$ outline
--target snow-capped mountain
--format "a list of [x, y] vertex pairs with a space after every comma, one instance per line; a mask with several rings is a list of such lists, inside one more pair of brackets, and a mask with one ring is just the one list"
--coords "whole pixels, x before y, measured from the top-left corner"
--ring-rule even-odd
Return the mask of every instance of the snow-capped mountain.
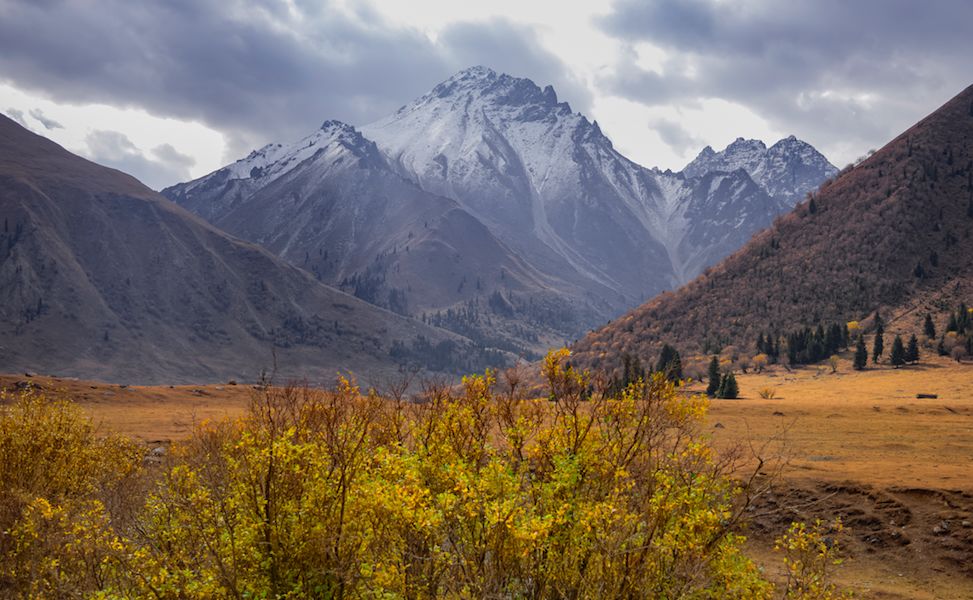
[[543, 271], [584, 286], [614, 306], [622, 306], [677, 282], [665, 243], [671, 207], [650, 198], [662, 198], [652, 173], [619, 155], [597, 125], [558, 100], [552, 87], [541, 89], [528, 79], [514, 78], [479, 66], [461, 72], [390, 116], [361, 129], [366, 137], [375, 141], [398, 171], [423, 188], [455, 199], [523, 257]]
[[802, 200], [807, 193], [818, 188], [823, 181], [837, 174], [838, 169], [811, 145], [791, 135], [768, 148], [762, 141], [738, 138], [722, 151], [716, 152], [709, 146], [705, 147], [695, 159], [684, 168], [683, 173], [691, 177], [714, 171], [729, 172], [739, 168], [743, 169], [772, 196], [790, 208]]
[[[228, 232], [261, 245], [324, 281], [380, 306], [450, 328], [486, 345], [509, 351], [532, 354], [548, 343], [560, 342], [595, 317], [592, 311], [570, 306], [564, 294], [582, 294], [582, 290], [536, 270], [499, 241], [490, 230], [452, 199], [428, 192], [394, 172], [374, 144], [349, 125], [329, 120], [319, 130], [291, 145], [271, 144], [201, 179], [167, 189], [164, 194]], [[541, 318], [548, 312], [558, 318]]]
[[213, 221], [220, 220], [237, 205], [262, 189], [311, 161], [322, 178], [347, 169], [373, 167], [385, 165], [384, 159], [373, 142], [368, 141], [352, 127], [338, 121], [328, 120], [312, 134], [292, 144], [269, 144], [252, 152], [247, 156], [205, 177], [169, 188], [171, 197], [178, 194], [178, 202], [206, 219]]
[[731, 252], [801, 197], [823, 167], [814, 148], [792, 138], [767, 148], [760, 142], [739, 141], [720, 153], [707, 149], [682, 173], [644, 168], [620, 154], [596, 124], [558, 100], [554, 89], [478, 66], [462, 71], [389, 116], [360, 129], [331, 121], [309, 137], [290, 145], [272, 144], [206, 177], [165, 190], [166, 195], [232, 233], [258, 243], [366, 299], [464, 331], [456, 316], [463, 315], [524, 326], [510, 336], [542, 346], [546, 334], [570, 337], [662, 291], [683, 283]]

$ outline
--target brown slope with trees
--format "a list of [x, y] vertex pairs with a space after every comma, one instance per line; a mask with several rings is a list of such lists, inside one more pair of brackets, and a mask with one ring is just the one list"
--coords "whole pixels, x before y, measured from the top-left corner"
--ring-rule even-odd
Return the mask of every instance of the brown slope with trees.
[[677, 291], [662, 294], [601, 329], [590, 333], [574, 346], [575, 361], [592, 368], [616, 369], [625, 353], [649, 363], [664, 342], [674, 344], [684, 351], [709, 353], [730, 344], [751, 348], [760, 332], [786, 332], [806, 326], [865, 319], [879, 310], [885, 319], [936, 307], [945, 308], [973, 293], [973, 85], [868, 158], [844, 171], [768, 229], [757, 234], [746, 246]]

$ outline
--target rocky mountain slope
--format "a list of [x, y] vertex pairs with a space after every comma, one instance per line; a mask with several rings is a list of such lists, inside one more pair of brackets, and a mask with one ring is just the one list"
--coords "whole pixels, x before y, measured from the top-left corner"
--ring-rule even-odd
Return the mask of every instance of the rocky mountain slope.
[[232, 238], [120, 172], [91, 163], [30, 132], [5, 117], [0, 121], [0, 371], [31, 370], [138, 383], [252, 380], [273, 367], [275, 350], [281, 377], [308, 376], [330, 380], [338, 370], [352, 370], [366, 377], [394, 371], [396, 363], [418, 360], [442, 370], [478, 368], [476, 353], [464, 354], [467, 340], [381, 309], [315, 281], [313, 277], [256, 246]]
[[291, 145], [270, 145], [205, 178], [166, 190], [165, 194], [224, 230], [264, 246], [277, 255], [360, 298], [404, 315], [411, 315], [459, 331], [486, 346], [520, 353], [561, 341], [585, 322], [550, 288], [582, 292], [531, 267], [495, 237], [490, 230], [453, 200], [427, 192], [394, 172], [374, 144], [349, 125], [329, 120], [317, 132]]
[[[377, 303], [414, 315], [426, 315], [449, 328], [468, 334], [471, 321], [480, 321], [479, 333], [500, 323], [503, 340], [488, 340], [537, 350], [604, 321], [659, 292], [685, 282], [739, 246], [790, 206], [788, 198], [802, 193], [822, 157], [798, 140], [783, 140], [751, 161], [723, 161], [706, 169], [702, 163], [682, 174], [643, 168], [619, 154], [597, 125], [559, 100], [553, 89], [479, 66], [462, 71], [388, 117], [357, 130], [333, 124], [295, 144], [269, 146], [206, 177], [164, 190], [164, 194], [232, 233], [264, 245], [295, 264], [311, 268], [323, 280]], [[446, 253], [478, 260], [454, 264], [452, 269], [424, 268]], [[403, 248], [413, 253], [421, 241], [429, 244], [427, 261], [401, 258]], [[349, 242], [350, 214], [358, 215], [362, 224], [386, 219], [382, 227], [359, 226]], [[340, 144], [328, 130], [337, 126], [344, 134]], [[380, 258], [395, 252], [396, 266]], [[448, 213], [456, 216], [448, 221], [431, 215]], [[788, 178], [798, 186], [784, 194]], [[774, 185], [772, 193], [754, 177]], [[737, 156], [730, 148], [720, 155]]]
[[866, 319], [878, 309], [892, 327], [902, 326], [917, 332], [926, 312], [939, 315], [973, 294], [973, 93], [972, 86], [858, 165], [845, 171], [730, 257], [676, 292], [662, 294], [575, 344], [576, 361], [590, 367], [611, 369], [623, 353], [650, 359], [663, 343], [673, 343], [689, 352], [731, 344], [750, 349], [760, 332], [782, 332], [829, 322]]

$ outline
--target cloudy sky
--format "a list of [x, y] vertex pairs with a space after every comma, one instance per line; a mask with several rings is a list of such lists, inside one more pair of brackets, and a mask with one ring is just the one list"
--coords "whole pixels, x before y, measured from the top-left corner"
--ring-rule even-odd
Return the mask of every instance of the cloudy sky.
[[478, 63], [555, 88], [575, 109], [597, 120], [619, 150], [640, 164], [678, 170], [707, 144], [720, 149], [740, 135], [774, 141], [791, 133], [812, 143], [840, 167], [885, 142], [973, 82], [973, 3], [968, 0], [787, 0], [617, 0], [607, 3], [542, 0], [495, 0], [475, 3], [452, 0], [156, 0], [0, 0], [0, 112], [92, 159], [128, 171], [155, 188], [205, 174], [270, 141], [293, 141], [332, 117], [360, 126], [391, 112], [462, 68]]

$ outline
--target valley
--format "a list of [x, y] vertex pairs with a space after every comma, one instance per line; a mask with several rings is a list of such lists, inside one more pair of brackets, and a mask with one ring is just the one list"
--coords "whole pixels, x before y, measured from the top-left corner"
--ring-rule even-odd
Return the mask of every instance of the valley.
[[263, 246], [316, 278], [369, 302], [467, 337], [479, 345], [536, 360], [549, 348], [566, 343], [661, 292], [682, 285], [730, 253], [838, 171], [811, 145], [791, 135], [768, 147], [762, 141], [738, 139], [719, 152], [707, 147], [680, 172], [639, 165], [619, 152], [598, 124], [559, 99], [554, 88], [478, 66], [462, 70], [385, 118], [360, 127], [328, 119], [319, 130], [295, 142], [269, 144], [208, 175], [164, 189], [162, 194], [229, 233]]
[[651, 600], [973, 600], [973, 86], [970, 81], [972, 3], [717, 0], [481, 3], [260, 0], [165, 2], [0, 0], [0, 600]]

